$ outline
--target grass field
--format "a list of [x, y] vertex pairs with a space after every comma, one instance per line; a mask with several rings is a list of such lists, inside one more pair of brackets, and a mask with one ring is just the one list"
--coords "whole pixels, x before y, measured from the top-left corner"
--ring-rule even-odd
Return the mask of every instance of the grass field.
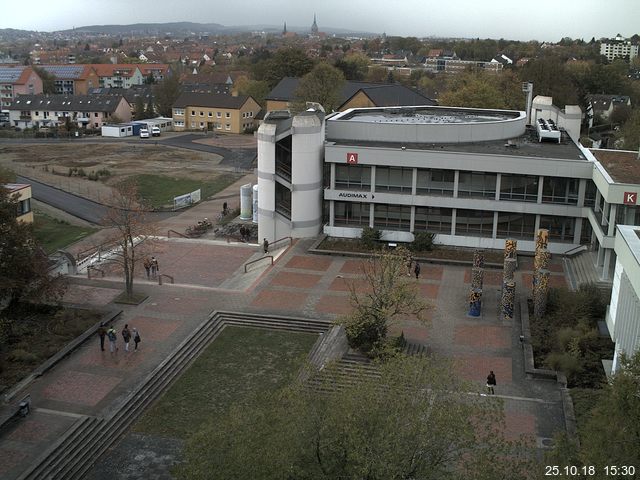
[[148, 204], [154, 208], [158, 208], [173, 205], [173, 198], [177, 196], [189, 193], [201, 188], [201, 197], [203, 200], [219, 192], [240, 178], [236, 175], [230, 174], [222, 174], [218, 176], [213, 176], [207, 180], [196, 180], [184, 178], [149, 174], [141, 174], [131, 177], [137, 184], [140, 195], [145, 199]]
[[147, 411], [134, 428], [137, 432], [183, 439], [198, 429], [200, 425], [222, 414], [232, 404], [240, 403], [254, 393], [281, 387], [291, 380], [301, 367], [317, 336], [308, 334], [235, 327], [226, 327], [219, 336], [199, 357], [196, 361], [176, 382], [151, 409]]
[[36, 239], [45, 251], [50, 254], [75, 242], [93, 233], [96, 229], [72, 225], [68, 223], [51, 217], [34, 209], [34, 234]]

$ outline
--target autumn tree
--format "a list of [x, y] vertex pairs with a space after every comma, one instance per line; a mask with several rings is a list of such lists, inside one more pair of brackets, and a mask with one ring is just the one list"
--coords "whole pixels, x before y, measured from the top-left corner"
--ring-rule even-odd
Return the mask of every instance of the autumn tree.
[[136, 120], [140, 120], [144, 118], [145, 114], [145, 110], [144, 101], [142, 97], [141, 96], [137, 96], [135, 100], [133, 118]]
[[176, 470], [179, 479], [242, 478], [320, 480], [327, 479], [381, 480], [394, 479], [449, 480], [464, 478], [470, 480], [537, 479], [531, 459], [535, 453], [530, 444], [505, 440], [501, 402], [472, 393], [474, 389], [456, 376], [446, 360], [419, 356], [409, 357], [402, 355], [377, 366], [379, 375], [366, 375], [356, 368], [348, 382], [339, 383], [340, 373], [336, 365], [328, 365], [316, 379], [322, 394], [301, 381], [274, 393], [263, 393], [253, 401], [233, 405], [226, 415], [207, 423], [186, 442], [184, 463]]
[[259, 104], [264, 107], [265, 103], [265, 98], [268, 94], [270, 90], [267, 82], [259, 80], [252, 80], [242, 76], [235, 82], [235, 87], [240, 95], [247, 95], [252, 97]]
[[282, 48], [270, 57], [258, 62], [253, 65], [252, 70], [254, 79], [264, 81], [272, 88], [284, 77], [301, 77], [310, 72], [315, 63], [306, 55], [305, 51], [299, 48]]
[[344, 57], [336, 62], [335, 67], [341, 70], [347, 80], [359, 81], [363, 81], [366, 77], [368, 73], [370, 61], [368, 57], [361, 53], [355, 53]]
[[451, 77], [447, 87], [447, 91], [439, 97], [439, 103], [443, 105], [480, 108], [507, 109], [523, 110], [525, 106], [525, 98], [521, 90], [521, 85], [516, 75], [506, 71], [498, 75], [476, 70], [471, 70]]
[[623, 125], [619, 132], [618, 131], [617, 139], [622, 149], [629, 150], [637, 150], [640, 146], [640, 109], [634, 109], [627, 121]]
[[[21, 303], [34, 302], [38, 303], [56, 301], [60, 299], [66, 288], [66, 284], [61, 276], [49, 274], [50, 263], [47, 255], [39, 246], [34, 238], [32, 225], [17, 220], [16, 216], [19, 206], [18, 196], [9, 192], [4, 186], [7, 178], [0, 171], [0, 311], [10, 311]], [[2, 322], [3, 330], [11, 329], [10, 323]]]
[[349, 343], [353, 347], [372, 357], [383, 356], [387, 354], [390, 346], [387, 340], [388, 327], [400, 316], [409, 315], [420, 321], [424, 321], [424, 314], [429, 306], [419, 296], [415, 280], [407, 275], [407, 265], [410, 254], [403, 248], [390, 252], [383, 252], [363, 263], [362, 270], [363, 279], [361, 283], [349, 283], [350, 299], [353, 309], [352, 313], [339, 318], [336, 323], [344, 325]]
[[155, 101], [157, 111], [161, 116], [168, 117], [172, 117], [172, 109], [173, 105], [180, 94], [180, 89], [179, 76], [178, 72], [174, 71], [164, 78], [163, 81], [153, 86], [153, 94]]
[[155, 233], [155, 227], [149, 220], [147, 212], [142, 201], [139, 196], [136, 184], [132, 181], [125, 181], [115, 186], [113, 196], [103, 224], [112, 231], [109, 240], [114, 247], [111, 258], [111, 262], [116, 264], [123, 273], [125, 285], [125, 293], [128, 298], [133, 298], [133, 282], [136, 268], [144, 259], [153, 248], [153, 237]]
[[33, 69], [41, 79], [43, 84], [43, 94], [56, 94], [55, 80], [55, 76], [42, 68], [36, 66], [32, 66]]
[[296, 100], [296, 104], [304, 106], [305, 102], [316, 102], [321, 104], [327, 113], [333, 111], [341, 104], [341, 91], [345, 81], [343, 73], [338, 69], [325, 62], [320, 62], [312, 70], [301, 79], [295, 93]]

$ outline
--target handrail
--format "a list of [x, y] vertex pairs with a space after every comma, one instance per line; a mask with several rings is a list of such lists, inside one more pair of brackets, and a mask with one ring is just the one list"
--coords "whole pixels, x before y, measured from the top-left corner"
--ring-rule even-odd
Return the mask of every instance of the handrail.
[[[109, 241], [103, 243], [96, 246], [93, 246], [87, 249], [81, 251], [76, 254], [76, 261], [80, 261], [90, 256], [94, 253], [98, 253], [102, 251], [103, 247], [116, 244], [119, 242], [113, 241]], [[93, 252], [86, 255], [87, 256], [81, 256], [86, 253], [88, 252]]]
[[158, 277], [158, 284], [160, 285], [164, 284], [162, 282], [162, 278], [163, 276], [169, 278], [171, 284], [174, 284], [174, 277], [170, 275], [166, 274], [159, 274]]
[[175, 230], [171, 229], [169, 229], [167, 235], [168, 238], [171, 238], [170, 233], [171, 235], [171, 231], [172, 232], [178, 235], [183, 238], [189, 238], [189, 237]]
[[291, 245], [293, 240], [291, 236], [287, 236], [276, 240], [273, 242], [269, 243], [269, 248], [271, 248], [271, 247], [279, 242], [286, 240], [289, 240]]
[[100, 272], [102, 277], [106, 276], [104, 270], [101, 269], [94, 266], [89, 266], [88, 265], [87, 270], [88, 279], [91, 279], [91, 270], [95, 270]]
[[248, 262], [244, 265], [244, 273], [247, 273], [247, 266], [251, 264], [255, 263], [262, 260], [266, 258], [270, 258], [272, 266], [274, 263], [274, 259], [273, 255], [266, 255], [264, 256], [259, 258], [255, 260]]
[[569, 256], [581, 250], [581, 249], [585, 251], [588, 250], [588, 246], [586, 245], [578, 245], [578, 246], [564, 252], [563, 255], [565, 256]]

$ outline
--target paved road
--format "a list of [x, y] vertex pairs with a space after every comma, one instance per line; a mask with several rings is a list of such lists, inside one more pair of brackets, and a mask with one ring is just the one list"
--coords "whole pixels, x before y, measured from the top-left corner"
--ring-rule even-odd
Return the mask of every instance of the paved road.
[[[107, 211], [107, 207], [101, 204], [47, 185], [27, 177], [17, 176], [17, 182], [31, 184], [32, 188], [32, 196], [37, 200], [52, 206], [91, 223], [98, 225], [102, 224]], [[176, 212], [153, 212], [149, 214], [152, 221], [159, 221], [176, 215]]]
[[256, 159], [257, 153], [256, 149], [247, 148], [232, 150], [220, 147], [193, 142], [200, 139], [207, 138], [201, 134], [185, 134], [162, 138], [158, 143], [172, 146], [216, 154], [224, 157], [220, 164], [224, 166], [236, 167], [244, 170], [248, 170], [252, 168], [254, 160]]

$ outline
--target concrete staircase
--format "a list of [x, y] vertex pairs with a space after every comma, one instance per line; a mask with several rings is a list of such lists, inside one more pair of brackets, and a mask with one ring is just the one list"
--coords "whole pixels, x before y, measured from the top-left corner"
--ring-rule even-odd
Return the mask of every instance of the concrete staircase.
[[227, 325], [313, 333], [317, 334], [325, 332], [331, 327], [331, 322], [327, 321], [278, 316], [268, 316], [230, 312], [216, 312], [201, 324], [159, 365], [109, 414], [103, 418], [87, 416], [81, 418], [54, 444], [39, 457], [30, 468], [20, 476], [19, 480], [81, 480], [97, 459], [120, 438], [139, 417], [192, 363], [198, 356], [222, 331]]
[[570, 283], [573, 290], [577, 290], [581, 285], [592, 284], [596, 285], [605, 295], [610, 295], [611, 286], [611, 282], [601, 280], [595, 266], [594, 256], [592, 252], [587, 251], [570, 257], [565, 256], [563, 260], [565, 268], [568, 273]]

